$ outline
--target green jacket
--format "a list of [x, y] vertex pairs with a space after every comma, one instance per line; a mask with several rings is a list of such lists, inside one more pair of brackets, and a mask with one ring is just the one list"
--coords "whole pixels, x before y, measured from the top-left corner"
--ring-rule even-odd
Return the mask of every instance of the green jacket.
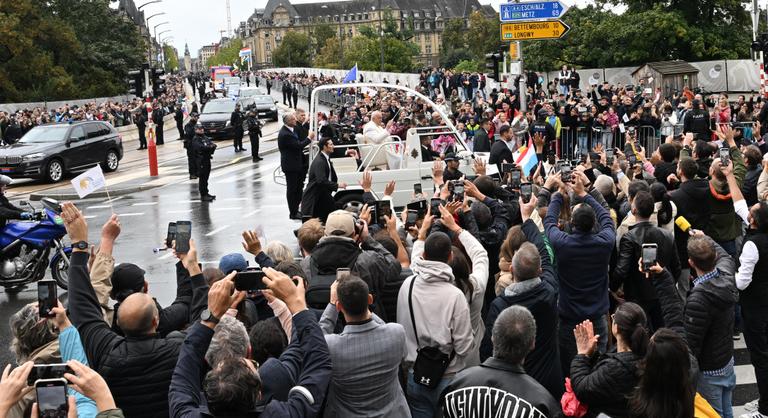
[[[709, 223], [703, 232], [717, 242], [722, 242], [734, 240], [741, 235], [741, 220], [735, 213], [727, 182], [718, 180], [716, 177], [709, 180], [710, 190], [710, 197], [709, 201], [710, 211]], [[733, 174], [739, 186], [741, 187], [747, 170], [741, 153], [737, 147], [730, 147], [730, 157], [733, 162]], [[681, 158], [690, 156], [688, 150], [682, 149], [680, 156]]]
[[124, 415], [121, 409], [115, 408], [117, 409], [112, 409], [99, 412], [96, 416], [96, 418], [124, 418]]

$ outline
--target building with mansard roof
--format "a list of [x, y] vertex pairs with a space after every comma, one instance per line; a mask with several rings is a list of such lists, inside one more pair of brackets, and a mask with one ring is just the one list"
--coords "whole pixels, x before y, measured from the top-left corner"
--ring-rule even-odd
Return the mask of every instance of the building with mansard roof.
[[293, 4], [288, 0], [269, 0], [264, 9], [256, 9], [246, 22], [242, 22], [236, 29], [236, 35], [244, 40], [244, 44], [252, 49], [254, 66], [258, 68], [272, 66], [272, 53], [279, 45], [286, 32], [297, 31], [309, 34], [315, 26], [322, 24], [332, 24], [343, 44], [349, 37], [358, 35], [360, 26], [375, 26], [390, 13], [396, 20], [400, 29], [413, 22], [414, 38], [410, 40], [419, 47], [420, 54], [414, 57], [415, 61], [426, 66], [434, 66], [439, 65], [440, 48], [442, 43], [442, 33], [447, 19], [458, 18], [468, 19], [471, 13], [478, 11], [489, 16], [494, 15], [495, 11], [488, 5], [481, 5], [478, 0], [353, 0], [333, 2]]

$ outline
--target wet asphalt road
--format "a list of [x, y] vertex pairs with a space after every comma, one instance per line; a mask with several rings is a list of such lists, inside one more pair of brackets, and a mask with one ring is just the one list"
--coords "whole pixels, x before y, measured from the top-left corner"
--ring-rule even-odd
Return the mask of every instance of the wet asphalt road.
[[[273, 172], [279, 164], [279, 153], [273, 153], [259, 163], [244, 162], [213, 172], [209, 184], [210, 191], [218, 198], [212, 203], [200, 202], [197, 181], [191, 180], [151, 190], [113, 198], [111, 204], [104, 199], [86, 199], [79, 201], [78, 206], [85, 214], [89, 227], [89, 242], [97, 243], [101, 227], [111, 214], [112, 208], [120, 216], [122, 227], [114, 252], [116, 263], [125, 262], [135, 263], [145, 270], [150, 292], [162, 305], [171, 304], [175, 295], [175, 259], [170, 252], [153, 253], [153, 248], [158, 247], [165, 237], [169, 221], [192, 220], [192, 236], [197, 244], [200, 262], [206, 266], [216, 266], [223, 255], [233, 252], [240, 252], [253, 264], [252, 257], [242, 249], [240, 233], [244, 230], [262, 226], [267, 242], [279, 240], [295, 249], [296, 241], [293, 231], [301, 223], [289, 219], [285, 198], [285, 187], [273, 182]], [[7, 319], [26, 304], [37, 301], [36, 285], [32, 284], [17, 294], [10, 294], [0, 289], [0, 365], [15, 361], [8, 348], [11, 340]], [[66, 301], [66, 292], [59, 289], [59, 298]]]

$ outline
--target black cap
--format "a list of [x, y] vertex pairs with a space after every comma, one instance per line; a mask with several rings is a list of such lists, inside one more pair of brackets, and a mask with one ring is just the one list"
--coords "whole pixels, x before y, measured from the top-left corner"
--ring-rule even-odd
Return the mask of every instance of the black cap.
[[459, 160], [454, 153], [449, 153], [445, 155], [444, 160], [445, 162], [452, 161], [459, 161]]
[[143, 287], [145, 281], [144, 277], [145, 271], [136, 265], [129, 263], [121, 263], [114, 267], [113, 273], [111, 278], [112, 284], [112, 291], [116, 294], [126, 290], [135, 290], [137, 291]]

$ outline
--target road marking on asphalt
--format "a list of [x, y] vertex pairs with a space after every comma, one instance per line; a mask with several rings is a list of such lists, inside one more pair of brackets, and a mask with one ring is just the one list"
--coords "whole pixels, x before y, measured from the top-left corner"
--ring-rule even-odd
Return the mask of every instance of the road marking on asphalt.
[[110, 208], [113, 206], [111, 205], [97, 205], [95, 206], [90, 206], [86, 207], [86, 210], [95, 209], [99, 209]]
[[230, 227], [230, 225], [226, 225], [222, 227], [221, 227], [209, 232], [204, 236], [208, 237], [212, 236]]
[[87, 215], [89, 216], [84, 216], [84, 219], [91, 219], [96, 218], [96, 215]]
[[262, 209], [257, 209], [255, 210], [250, 212], [244, 215], [243, 214], [243, 218], [246, 218], [254, 215], [260, 212], [261, 210]]
[[158, 257], [158, 260], [163, 260], [169, 258], [173, 256], [173, 252], [169, 250], [168, 249], [167, 253], [162, 256]]
[[196, 200], [187, 200], [181, 201], [178, 203], [199, 203], [202, 201], [198, 199]]
[[103, 203], [112, 203], [114, 202], [122, 199], [126, 197], [124, 196], [120, 196], [118, 197], [117, 197], [105, 200]]
[[126, 213], [118, 214], [119, 217], [139, 216], [144, 215], [144, 213], [142, 212], [134, 212], [132, 213]]
[[133, 206], [153, 206], [159, 204], [159, 202], [143, 202], [141, 203], [135, 203], [131, 205]]
[[229, 211], [236, 210], [240, 210], [243, 208], [237, 207], [215, 207], [214, 206], [213, 211]]
[[192, 209], [189, 209], [185, 210], [177, 210], [167, 211], [168, 214], [188, 213], [190, 213], [192, 212]]

